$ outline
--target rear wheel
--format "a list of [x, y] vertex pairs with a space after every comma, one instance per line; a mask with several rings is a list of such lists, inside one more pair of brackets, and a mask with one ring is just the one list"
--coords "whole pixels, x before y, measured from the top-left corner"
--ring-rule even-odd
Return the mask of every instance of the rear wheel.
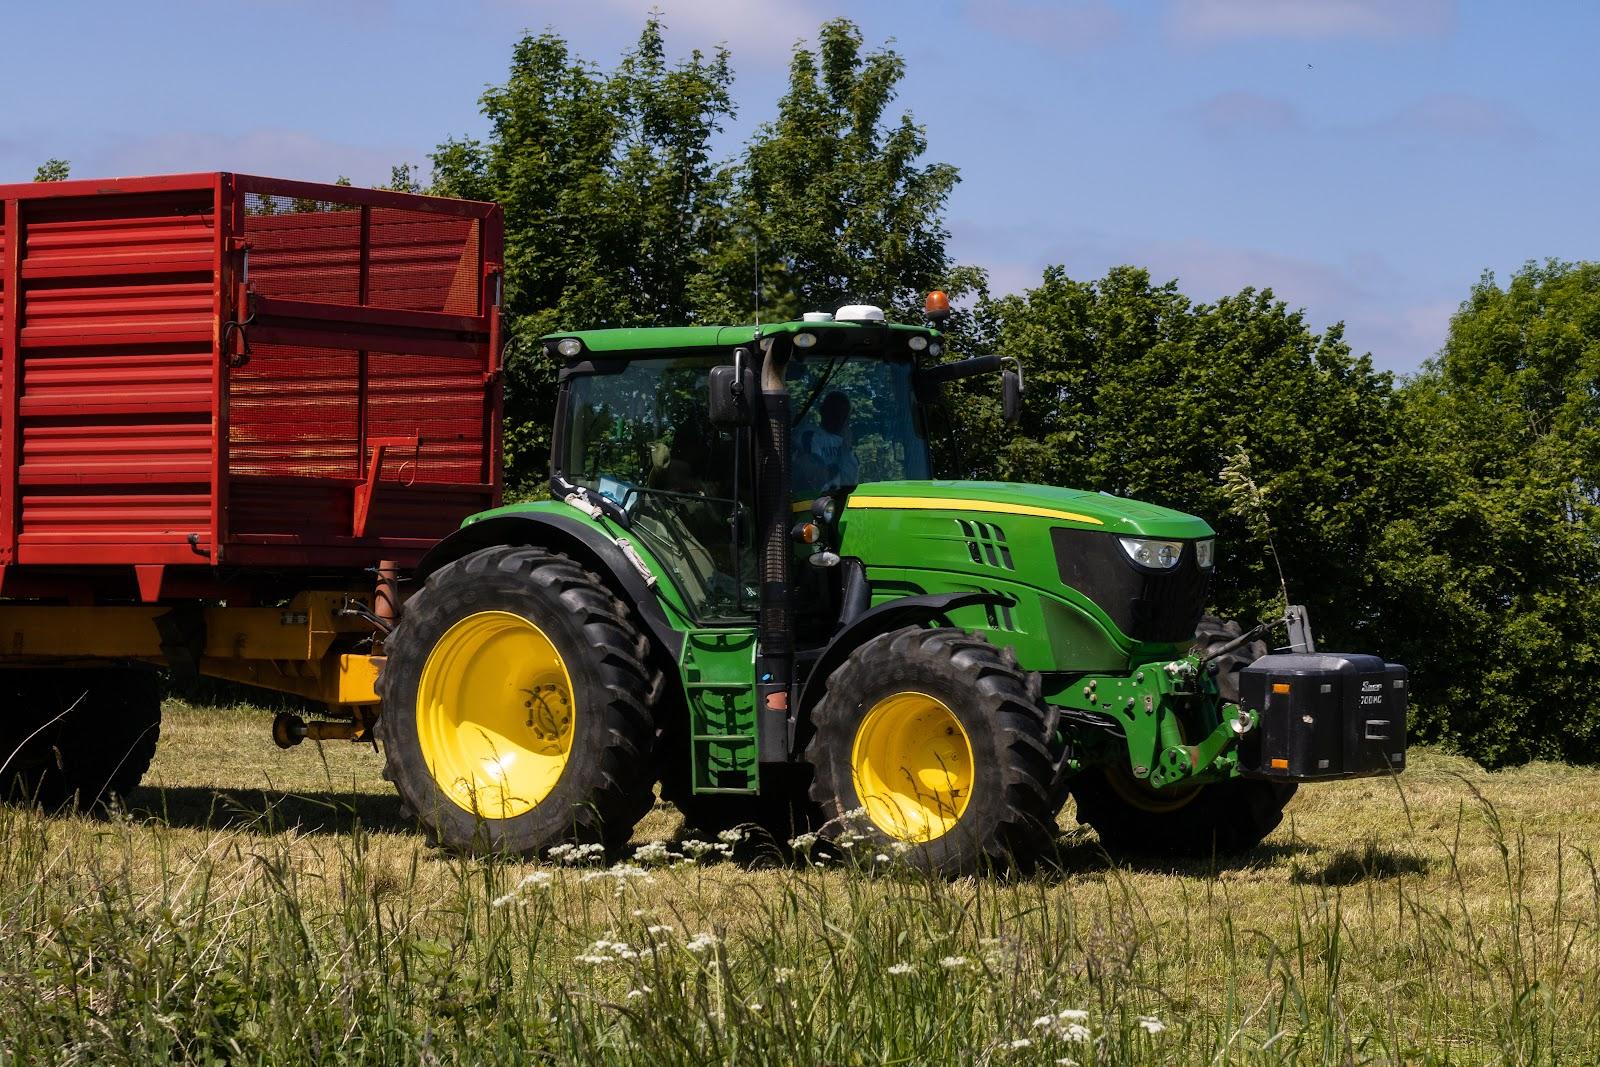
[[536, 548], [495, 546], [442, 567], [409, 602], [386, 646], [388, 658], [377, 687], [383, 704], [376, 731], [386, 755], [385, 773], [429, 836], [444, 847], [475, 852], [529, 852], [567, 841], [622, 845], [653, 800], [650, 766], [656, 675], [647, 665], [648, 645], [633, 623], [630, 611], [593, 575], [563, 555]]
[[161, 708], [158, 681], [154, 670], [138, 667], [94, 669], [23, 669], [0, 672], [0, 687], [7, 709], [0, 730], [0, 798], [36, 802], [49, 809], [68, 808], [94, 809], [136, 788], [153, 759], [159, 735]]
[[1030, 865], [1054, 835], [1054, 812], [1050, 800], [1056, 728], [1056, 712], [1040, 701], [1032, 677], [1019, 669], [1012, 654], [962, 630], [908, 628], [872, 639], [856, 651], [828, 678], [826, 694], [813, 713], [815, 732], [806, 752], [816, 771], [811, 793], [826, 819], [823, 834], [837, 840], [860, 833], [869, 848], [893, 847], [918, 867], [952, 876], [990, 867]]

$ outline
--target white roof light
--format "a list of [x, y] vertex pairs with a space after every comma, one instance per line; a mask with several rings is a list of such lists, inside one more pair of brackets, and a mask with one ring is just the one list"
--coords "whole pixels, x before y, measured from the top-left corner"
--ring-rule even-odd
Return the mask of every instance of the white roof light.
[[834, 317], [832, 313], [817, 311], [803, 313], [803, 321], [808, 322], [826, 322], [833, 321]]
[[885, 322], [885, 316], [883, 310], [877, 306], [861, 304], [853, 304], [840, 307], [834, 316], [838, 321], [857, 322], [871, 322], [880, 323]]

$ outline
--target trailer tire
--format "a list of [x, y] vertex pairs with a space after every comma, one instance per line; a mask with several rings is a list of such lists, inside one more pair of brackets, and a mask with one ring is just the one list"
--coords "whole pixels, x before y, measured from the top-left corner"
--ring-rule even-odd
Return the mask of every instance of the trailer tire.
[[496, 546], [475, 552], [441, 567], [408, 602], [386, 645], [387, 660], [377, 684], [382, 706], [375, 732], [385, 752], [385, 776], [396, 786], [405, 807], [434, 843], [459, 852], [528, 854], [562, 843], [596, 843], [612, 850], [628, 842], [635, 825], [653, 803], [652, 751], [660, 674], [649, 666], [650, 645], [633, 621], [632, 612], [596, 576], [562, 554], [535, 547]]
[[38, 804], [48, 810], [99, 810], [115, 797], [124, 798], [140, 783], [154, 756], [160, 732], [161, 702], [156, 671], [141, 666], [83, 669], [56, 668], [22, 669], [0, 673], [0, 685], [10, 711], [0, 732], [0, 798]]
[[946, 877], [1011, 866], [1027, 870], [1053, 839], [1056, 829], [1050, 788], [1059, 753], [1055, 751], [1059, 713], [1038, 699], [1035, 680], [1019, 668], [1013, 654], [966, 630], [910, 627], [873, 638], [854, 651], [828, 679], [825, 694], [812, 713], [815, 731], [806, 752], [816, 771], [811, 793], [826, 818], [821, 834], [841, 845], [863, 837], [867, 856], [899, 851], [914, 866]]

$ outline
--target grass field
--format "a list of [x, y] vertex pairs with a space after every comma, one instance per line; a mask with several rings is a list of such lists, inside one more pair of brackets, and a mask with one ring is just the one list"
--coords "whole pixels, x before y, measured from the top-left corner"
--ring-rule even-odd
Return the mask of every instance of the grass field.
[[99, 820], [0, 807], [0, 1062], [21, 1064], [158, 1062], [1011, 1064], [1058, 1063], [1600, 1063], [1600, 771], [1541, 764], [1493, 774], [1446, 754], [1420, 751], [1402, 781], [1347, 782], [1304, 789], [1269, 842], [1244, 860], [1183, 865], [1110, 863], [1067, 811], [1056, 864], [1030, 879], [934, 882], [907, 871], [873, 874], [844, 863], [780, 862], [766, 850], [682, 841], [671, 808], [658, 808], [638, 830], [639, 857], [614, 866], [580, 855], [544, 865], [460, 861], [430, 852], [403, 822], [373, 749], [342, 743], [278, 752], [267, 739], [268, 713], [168, 707], [157, 763], [125, 813]]

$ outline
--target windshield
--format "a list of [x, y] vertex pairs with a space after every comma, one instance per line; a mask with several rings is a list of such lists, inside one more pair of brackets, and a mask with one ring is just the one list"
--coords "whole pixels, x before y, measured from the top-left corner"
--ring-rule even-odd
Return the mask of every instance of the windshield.
[[831, 489], [875, 481], [909, 479], [920, 480], [932, 477], [925, 426], [912, 389], [913, 364], [910, 360], [820, 355], [805, 356], [797, 352], [788, 365], [788, 380], [794, 424], [791, 433], [793, 492], [796, 498], [811, 498]]

